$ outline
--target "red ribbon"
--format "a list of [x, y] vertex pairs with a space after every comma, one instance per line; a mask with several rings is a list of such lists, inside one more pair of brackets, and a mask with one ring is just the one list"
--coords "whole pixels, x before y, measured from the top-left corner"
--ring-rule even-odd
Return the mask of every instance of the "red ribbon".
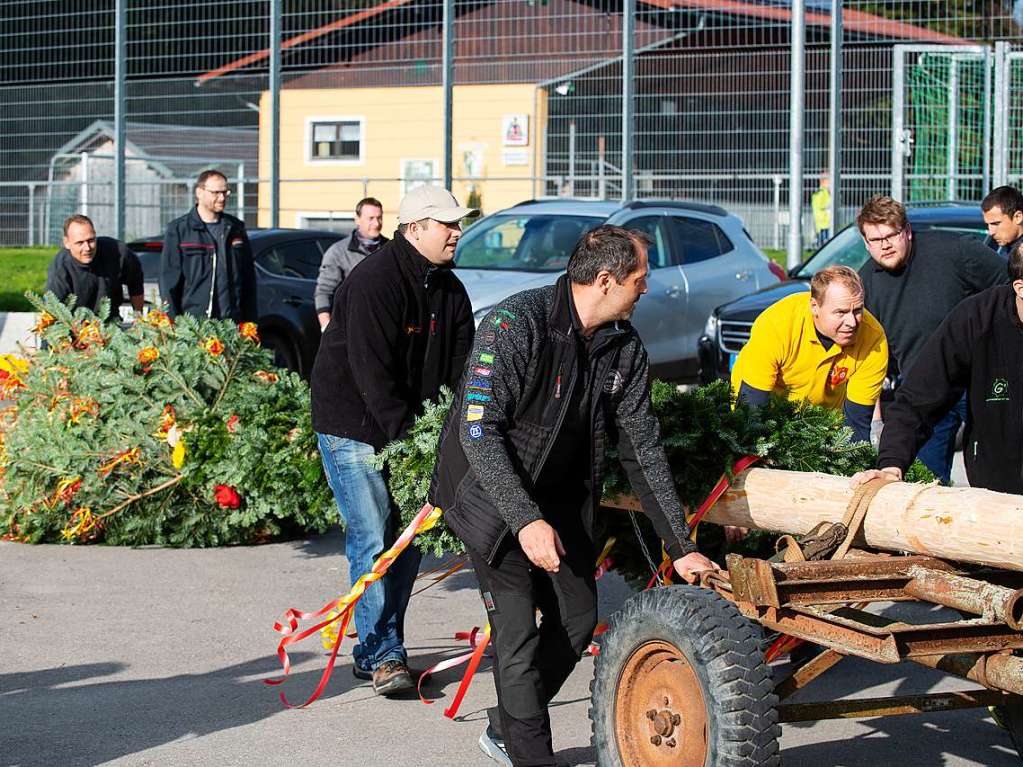
[[[707, 512], [711, 509], [730, 486], [730, 481], [727, 474], [723, 474], [708, 496], [700, 506], [689, 522], [690, 528], [695, 529]], [[732, 477], [736, 476], [759, 460], [759, 456], [745, 456], [735, 463], [732, 470]]]
[[[328, 662], [312, 695], [302, 704], [294, 706], [288, 702], [283, 692], [278, 694], [282, 702], [288, 708], [302, 708], [314, 702], [322, 693], [331, 675], [341, 645], [352, 617], [354, 607], [367, 585], [380, 578], [411, 541], [434, 511], [432, 505], [426, 504], [390, 548], [375, 561], [370, 571], [359, 578], [349, 593], [333, 600], [315, 612], [305, 612], [290, 608], [284, 614], [283, 622], [279, 621], [274, 624], [274, 630], [283, 635], [276, 652], [283, 668], [280, 678], [264, 680], [265, 685], [280, 685], [290, 673], [291, 664], [286, 648], [302, 640], [335, 622], [340, 621], [340, 626]], [[301, 621], [319, 618], [343, 605], [339, 613], [299, 633], [295, 633]], [[437, 509], [437, 514], [427, 527], [433, 524], [440, 513]]]
[[444, 712], [444, 716], [450, 719], [454, 719], [471, 682], [471, 681], [477, 670], [491, 638], [489, 630], [484, 633], [482, 640], [476, 647], [469, 659], [467, 668], [465, 673], [454, 698], [451, 704]]

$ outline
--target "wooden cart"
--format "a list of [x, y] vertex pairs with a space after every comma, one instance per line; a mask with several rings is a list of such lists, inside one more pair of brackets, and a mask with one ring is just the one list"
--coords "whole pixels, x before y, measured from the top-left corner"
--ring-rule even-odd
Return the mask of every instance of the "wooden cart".
[[[707, 767], [781, 764], [777, 743], [782, 722], [895, 715], [992, 706], [1019, 750], [1023, 743], [1023, 661], [1014, 651], [1023, 649], [1023, 572], [987, 564], [968, 564], [917, 552], [909, 554], [876, 551], [862, 541], [864, 531], [850, 531], [860, 541], [839, 560], [777, 561], [729, 555], [725, 572], [704, 574], [702, 586], [672, 586], [648, 590], [633, 597], [611, 620], [595, 664], [591, 714], [598, 765], [610, 767]], [[787, 699], [850, 655], [887, 664], [909, 661], [973, 681], [984, 689], [974, 691], [851, 700], [787, 703]], [[804, 640], [824, 649], [796, 667], [786, 679], [775, 680], [764, 654], [773, 637], [782, 635]], [[871, 604], [909, 601], [950, 608], [948, 621], [916, 623], [880, 616]], [[755, 505], [741, 497], [750, 488], [740, 483], [722, 511], [727, 522], [730, 507]], [[917, 509], [920, 514], [933, 512], [929, 506]]]

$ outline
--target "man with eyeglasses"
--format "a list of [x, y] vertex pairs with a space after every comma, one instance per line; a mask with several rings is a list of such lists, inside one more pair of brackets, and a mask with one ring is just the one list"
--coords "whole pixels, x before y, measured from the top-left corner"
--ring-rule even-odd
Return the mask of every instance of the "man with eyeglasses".
[[199, 175], [194, 188], [196, 204], [187, 214], [171, 222], [167, 227], [161, 257], [160, 291], [171, 318], [182, 314], [241, 322], [257, 320], [255, 273], [251, 248], [243, 221], [223, 211], [230, 193], [226, 177], [217, 170], [206, 170]]
[[[926, 342], [945, 318], [963, 299], [1007, 282], [1005, 261], [974, 237], [941, 230], [912, 231], [903, 205], [889, 196], [877, 195], [868, 200], [859, 213], [856, 222], [871, 259], [859, 270], [866, 294], [866, 307], [881, 323], [887, 336], [891, 358], [901, 373], [909, 372]], [[960, 401], [935, 424], [932, 438], [922, 447], [917, 456], [943, 483], [949, 484], [956, 434], [965, 417], [965, 402]], [[872, 430], [878, 432], [880, 424]]]
[[993, 287], [960, 302], [925, 344], [888, 409], [887, 422], [880, 444], [877, 468], [856, 474], [851, 480], [853, 487], [878, 477], [901, 481], [920, 445], [953, 403], [967, 400], [964, 460], [969, 485], [1004, 493], [1023, 494], [1023, 422], [1019, 417], [1023, 391], [1023, 367], [1019, 364], [1023, 351], [1023, 243], [1018, 243], [1008, 255], [1007, 276], [1010, 284]]

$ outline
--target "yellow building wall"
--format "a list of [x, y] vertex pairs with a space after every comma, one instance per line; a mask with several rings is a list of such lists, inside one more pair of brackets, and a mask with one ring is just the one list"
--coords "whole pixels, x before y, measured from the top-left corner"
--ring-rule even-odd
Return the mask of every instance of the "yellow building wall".
[[[402, 169], [406, 161], [433, 161], [437, 178], [443, 177], [443, 94], [440, 86], [363, 89], [286, 89], [281, 91], [280, 226], [301, 227], [309, 215], [352, 218], [355, 203], [364, 196], [378, 197], [385, 207], [384, 233], [390, 234], [397, 225], [397, 207], [403, 192]], [[542, 174], [544, 151], [541, 145], [546, 122], [546, 91], [531, 83], [519, 84], [455, 86], [453, 93], [453, 175], [456, 179], [452, 191], [463, 205], [474, 186], [481, 194], [484, 214], [491, 213], [542, 193], [532, 178]], [[311, 124], [314, 120], [353, 119], [362, 120], [362, 156], [360, 161], [311, 160]], [[270, 136], [269, 93], [263, 93], [260, 103], [260, 178], [269, 179]], [[506, 119], [516, 115], [527, 117], [528, 145], [506, 146], [504, 134]], [[258, 226], [270, 225], [269, 184], [260, 183]]]

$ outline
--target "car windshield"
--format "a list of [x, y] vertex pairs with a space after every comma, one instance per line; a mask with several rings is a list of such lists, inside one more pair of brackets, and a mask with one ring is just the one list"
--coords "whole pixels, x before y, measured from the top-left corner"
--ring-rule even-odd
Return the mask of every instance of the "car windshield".
[[582, 234], [600, 225], [605, 220], [599, 217], [564, 215], [492, 215], [467, 229], [458, 245], [456, 253], [456, 267], [462, 268], [540, 272], [557, 272], [564, 271], [576, 243]]
[[[828, 242], [793, 274], [793, 278], [809, 280], [816, 272], [833, 265], [844, 265], [858, 271], [866, 262], [869, 256], [862, 238], [856, 226], [852, 225], [844, 229]], [[966, 225], [940, 225], [918, 226], [919, 230], [934, 229], [972, 236], [984, 242], [987, 235], [982, 223], [976, 228]]]

